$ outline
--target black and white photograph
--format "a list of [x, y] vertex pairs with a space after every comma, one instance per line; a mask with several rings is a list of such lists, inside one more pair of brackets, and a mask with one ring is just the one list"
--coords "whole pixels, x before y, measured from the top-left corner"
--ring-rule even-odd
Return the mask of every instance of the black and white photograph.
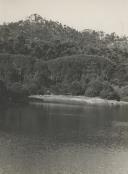
[[0, 0], [0, 174], [128, 174], [128, 0]]

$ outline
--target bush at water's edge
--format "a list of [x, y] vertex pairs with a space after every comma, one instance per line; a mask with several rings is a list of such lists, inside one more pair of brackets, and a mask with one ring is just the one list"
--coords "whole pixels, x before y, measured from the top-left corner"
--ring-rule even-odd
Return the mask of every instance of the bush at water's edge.
[[[4, 104], [9, 103], [28, 103], [29, 99], [28, 96], [34, 94], [40, 94], [42, 95], [47, 94], [54, 94], [54, 92], [52, 93], [51, 92], [50, 90], [45, 90], [47, 89], [43, 88], [43, 91], [36, 90], [36, 88], [31, 91], [29, 90], [31, 89], [26, 87], [20, 83], [15, 82], [15, 83], [8, 84], [6, 87], [5, 83], [1, 80], [0, 81], [0, 103]], [[106, 82], [103, 83], [98, 81], [99, 80], [96, 80], [92, 82], [94, 83], [89, 83], [89, 84], [86, 91], [84, 95], [82, 94], [81, 94], [82, 89], [79, 84], [80, 83], [76, 83], [76, 82], [72, 84], [71, 89], [72, 89], [70, 94], [71, 96], [78, 95], [92, 97], [99, 97], [110, 100], [115, 100], [119, 101], [120, 99], [120, 98], [117, 92], [115, 92], [113, 88]], [[57, 93], [60, 94], [62, 93]], [[67, 94], [62, 94], [65, 95]], [[72, 92], [73, 90], [73, 94]]]
[[26, 90], [22, 89], [22, 88], [19, 84], [15, 84], [14, 86], [14, 84], [8, 87], [7, 88], [5, 84], [1, 79], [0, 81], [0, 105], [6, 105], [10, 103], [27, 103], [28, 101], [28, 94]]

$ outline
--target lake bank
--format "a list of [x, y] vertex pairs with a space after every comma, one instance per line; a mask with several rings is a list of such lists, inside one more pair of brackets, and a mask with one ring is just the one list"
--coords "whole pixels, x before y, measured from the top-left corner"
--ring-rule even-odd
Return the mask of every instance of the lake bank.
[[109, 100], [103, 99], [97, 97], [91, 98], [92, 97], [78, 96], [73, 96], [57, 95], [32, 95], [30, 96], [29, 97], [30, 103], [37, 102], [50, 103], [54, 103], [71, 104], [83, 104], [100, 105], [116, 105], [114, 106], [119, 105], [128, 105], [128, 102], [122, 101]]

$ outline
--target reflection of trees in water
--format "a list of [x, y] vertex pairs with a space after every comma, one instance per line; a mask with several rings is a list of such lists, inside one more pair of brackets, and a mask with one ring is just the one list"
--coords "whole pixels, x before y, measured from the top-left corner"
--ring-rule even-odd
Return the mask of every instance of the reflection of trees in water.
[[[106, 106], [89, 106], [87, 105], [77, 106], [53, 104], [45, 104], [41, 106], [33, 106], [19, 107], [21, 106], [4, 109], [1, 110], [0, 115], [0, 130], [10, 133], [19, 134], [19, 133], [26, 136], [31, 135], [44, 138], [45, 139], [49, 139], [49, 141], [61, 143], [63, 142], [89, 143], [93, 144], [98, 143], [109, 145], [113, 143], [118, 141], [122, 141], [124, 132], [126, 134], [128, 130], [128, 126], [126, 129], [127, 114], [128, 108], [118, 107], [118, 108]], [[120, 125], [123, 121], [125, 124]]]

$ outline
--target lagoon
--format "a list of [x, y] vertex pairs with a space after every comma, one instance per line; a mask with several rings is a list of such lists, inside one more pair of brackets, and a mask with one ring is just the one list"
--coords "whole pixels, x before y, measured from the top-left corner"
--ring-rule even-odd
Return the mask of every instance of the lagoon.
[[128, 106], [126, 105], [115, 106], [103, 105], [98, 106], [85, 104], [85, 105], [50, 103], [39, 103], [41, 104], [22, 106], [16, 106], [5, 108], [1, 108], [0, 113], [0, 174], [51, 174], [106, 174], [110, 173], [115, 174], [128, 174]]

